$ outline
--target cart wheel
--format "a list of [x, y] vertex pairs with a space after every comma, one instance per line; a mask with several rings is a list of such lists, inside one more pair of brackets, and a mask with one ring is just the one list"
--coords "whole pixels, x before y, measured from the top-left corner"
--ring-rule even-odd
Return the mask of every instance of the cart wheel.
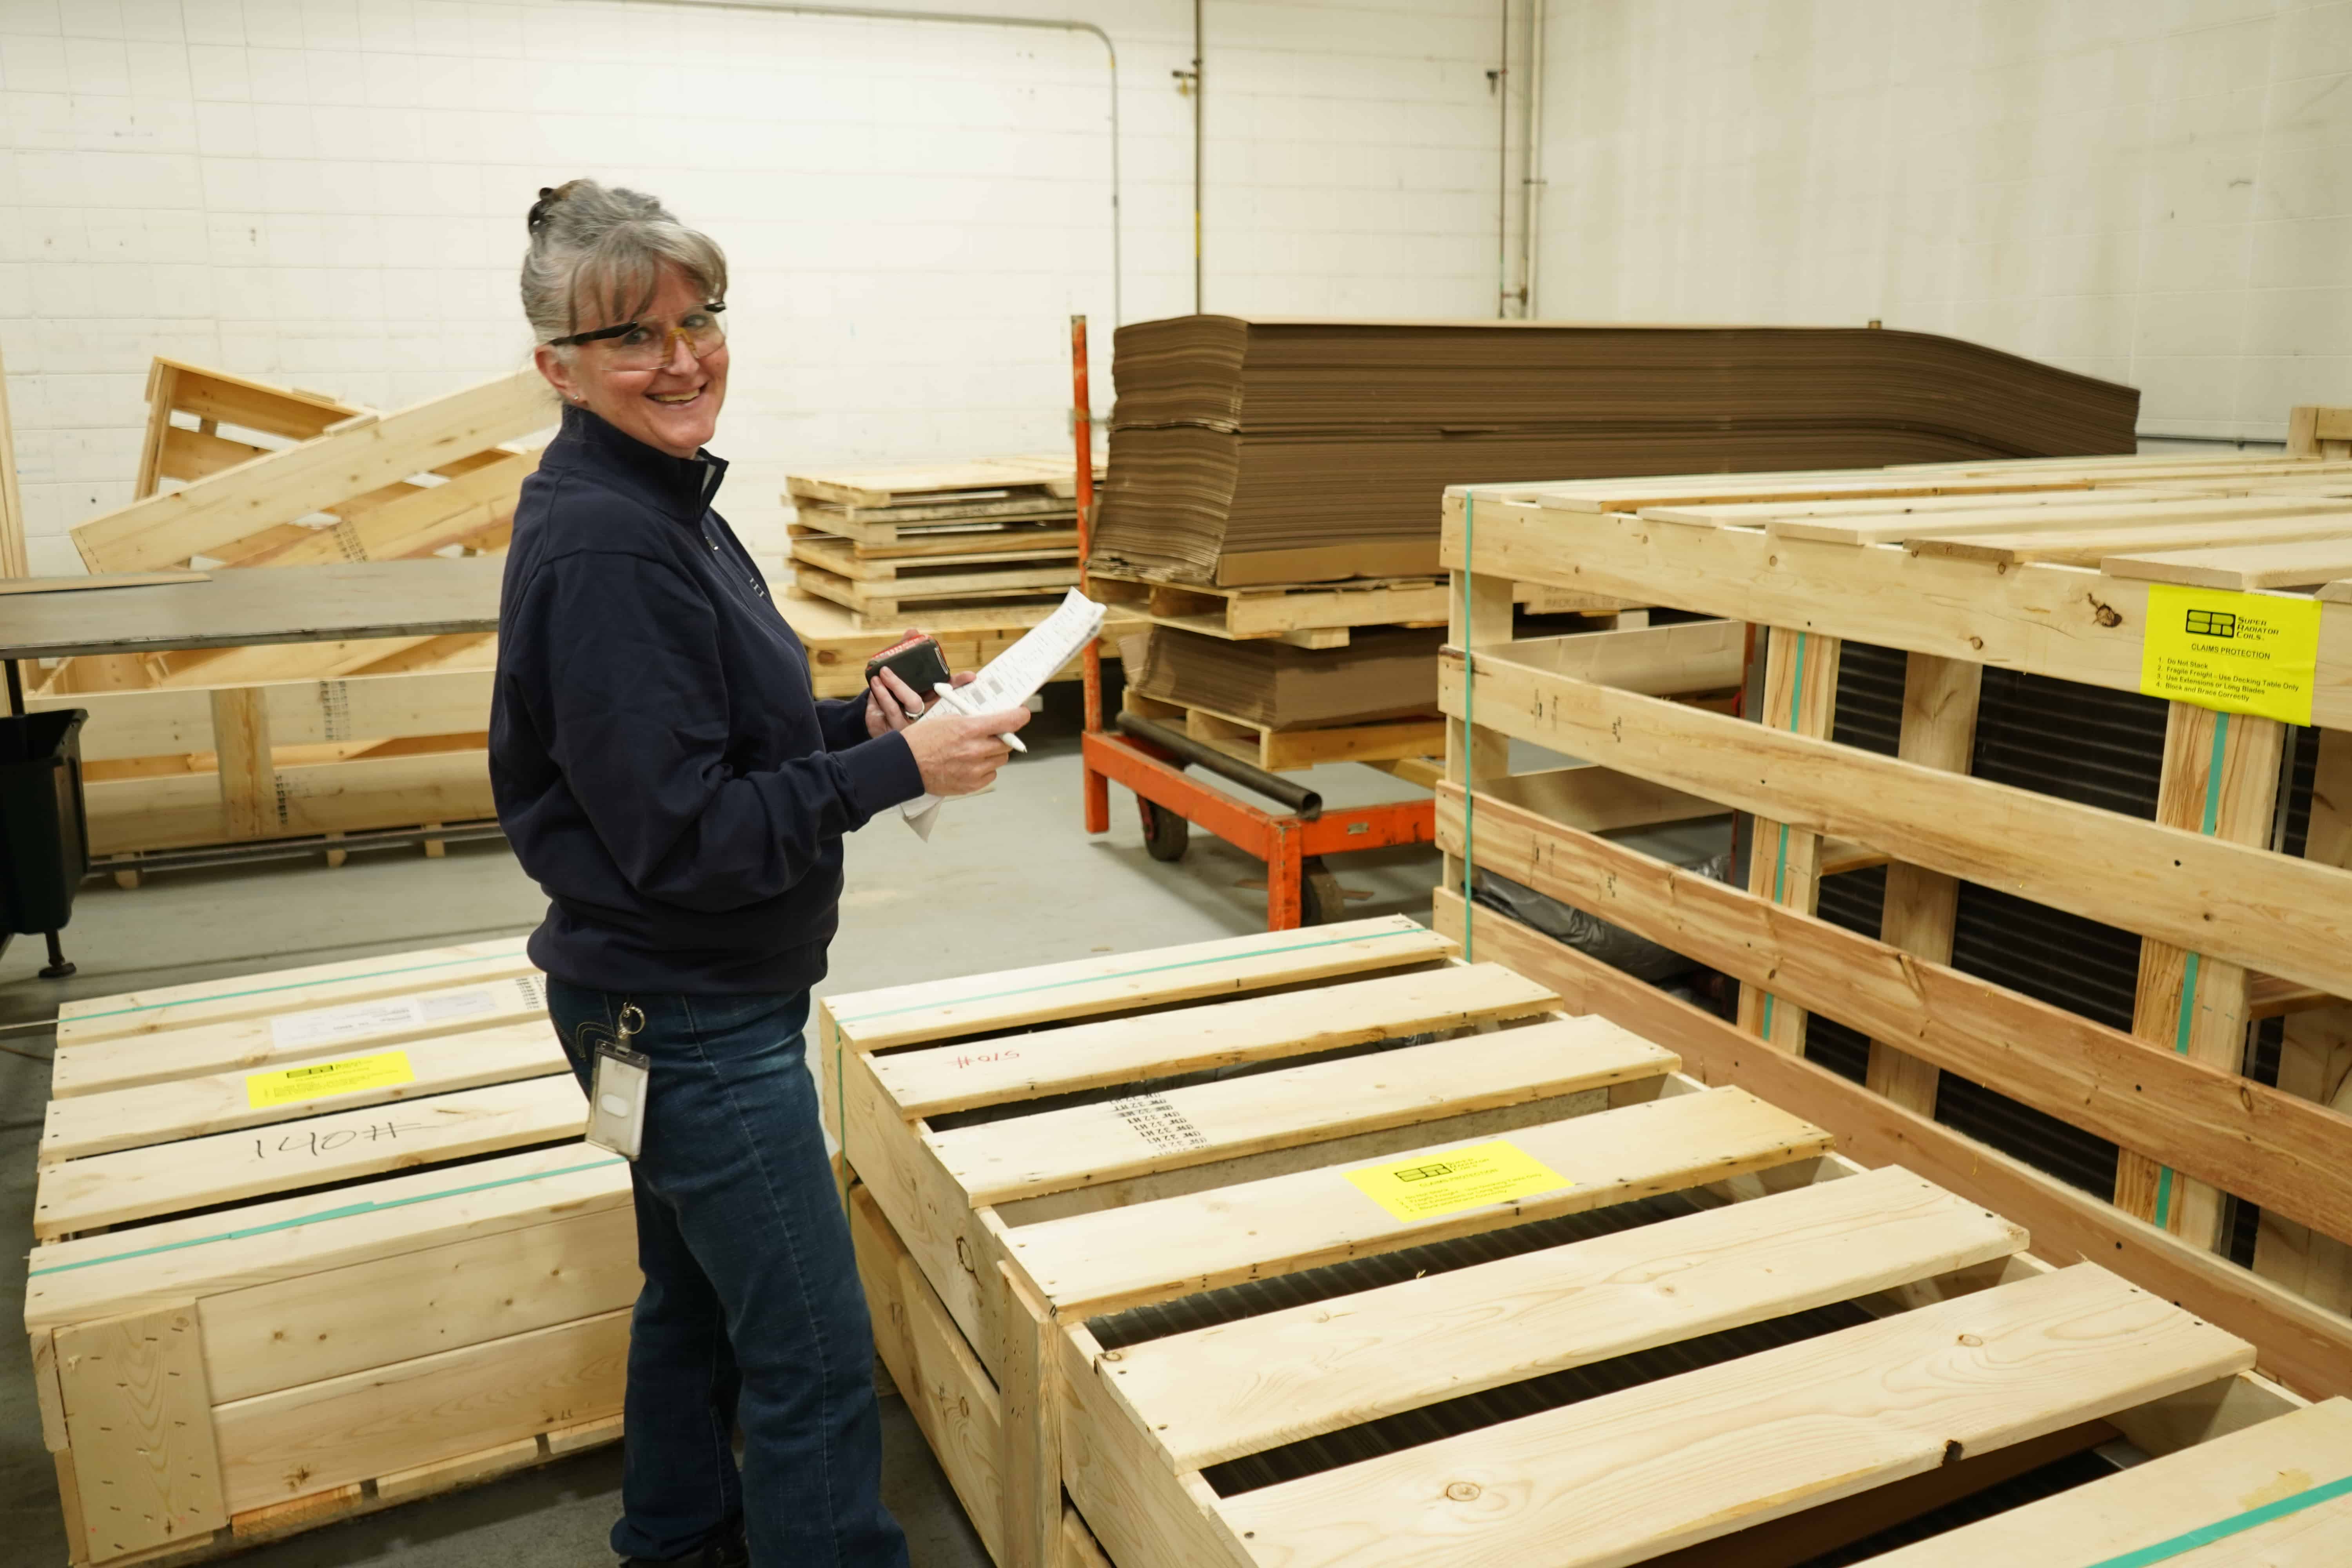
[[1182, 816], [1147, 799], [1138, 797], [1147, 853], [1155, 860], [1171, 863], [1180, 860], [1188, 848], [1190, 823]]
[[1301, 869], [1301, 924], [1310, 926], [1338, 922], [1347, 919], [1345, 892], [1337, 876], [1328, 870], [1319, 857], [1307, 858]]

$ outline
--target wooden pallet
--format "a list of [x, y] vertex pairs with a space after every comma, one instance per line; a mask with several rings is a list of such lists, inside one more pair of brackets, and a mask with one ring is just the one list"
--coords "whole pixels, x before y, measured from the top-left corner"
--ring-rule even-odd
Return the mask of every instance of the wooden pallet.
[[980, 630], [1012, 626], [1029, 627], [1043, 621], [1078, 579], [1076, 565], [1013, 566], [996, 570], [966, 567], [924, 568], [891, 581], [861, 582], [796, 560], [787, 597], [799, 602], [821, 601], [839, 605], [849, 613], [857, 630], [886, 631], [919, 624], [927, 629]]
[[1130, 689], [1123, 697], [1127, 712], [1179, 728], [1192, 738], [1268, 771], [1291, 771], [1342, 761], [1378, 763], [1433, 757], [1442, 754], [1444, 743], [1444, 721], [1433, 717], [1302, 730], [1276, 730], [1211, 710], [1171, 703]]
[[[2092, 1265], [2058, 1269], [2029, 1255], [2019, 1226], [1897, 1165], [1870, 1170], [1833, 1152], [1834, 1135], [1751, 1094], [1685, 1077], [1676, 1054], [1602, 1019], [1565, 1015], [1555, 994], [1496, 964], [1462, 963], [1441, 936], [1394, 917], [828, 998], [817, 1016], [829, 1117], [844, 1132], [854, 1234], [884, 1358], [999, 1563], [1076, 1563], [1063, 1493], [1118, 1568], [1265, 1564], [1627, 1563], [1712, 1539], [1740, 1563], [1795, 1563], [2121, 1433], [2156, 1455], [2277, 1416], [2271, 1452], [2303, 1453], [2313, 1476], [2352, 1472], [2352, 1447], [2249, 1369], [2255, 1348]], [[1601, 1363], [1624, 1370], [1577, 1404], [1542, 1384]], [[1476, 1173], [1517, 1156], [1543, 1167], [1501, 1186]], [[1399, 1436], [1391, 1419], [1416, 1411], [1441, 1425]], [[2027, 1552], [2001, 1562], [2079, 1568], [2079, 1561]], [[1831, 1308], [1798, 1333], [1773, 1326]], [[1623, 1361], [1689, 1344], [1696, 1354]]]
[[[1447, 560], [1468, 567], [1467, 603], [1441, 669], [1446, 711], [1474, 717], [1441, 792], [1439, 835], [1454, 889], [1467, 842], [1513, 876], [1741, 979], [1743, 1028], [1794, 1053], [1815, 1010], [1871, 1037], [1870, 1087], [1906, 1111], [1931, 1114], [1941, 1072], [1950, 1069], [2120, 1146], [2116, 1203], [2167, 1230], [2162, 1247], [2129, 1248], [2115, 1266], [2285, 1356], [2299, 1301], [2215, 1258], [2227, 1193], [2262, 1206], [2256, 1270], [2336, 1314], [2352, 1309], [2352, 1176], [2336, 1155], [2352, 1135], [2341, 1091], [2352, 1057], [2352, 973], [2341, 915], [2352, 903], [2352, 608], [2343, 607], [2352, 501], [2310, 491], [2352, 471], [2320, 443], [2352, 437], [2352, 411], [2303, 411], [2301, 456], [2237, 464], [2149, 459], [1469, 488], [1448, 500]], [[2155, 823], [1967, 777], [1980, 674], [1987, 665], [2137, 691], [2152, 593], [2163, 584], [2255, 587], [2284, 615], [2298, 599], [2320, 626], [2313, 710], [2317, 781], [2305, 858], [2269, 848], [2287, 725], [2172, 702]], [[1769, 626], [1761, 725], [1680, 710], [1579, 666], [1562, 640], [1515, 643], [1505, 631], [1506, 577], [1591, 585]], [[1507, 737], [1518, 737], [1754, 815], [1759, 849], [1745, 891], [1697, 881], [1497, 796]], [[2137, 1016], [2130, 1032], [2108, 1028], [1948, 968], [1959, 879], [1983, 883], [2143, 937]], [[1908, 650], [1909, 671], [1899, 760], [1829, 742], [1841, 638]], [[1825, 835], [1874, 851], [1888, 863], [1887, 920], [1880, 941], [1811, 920]], [[2336, 1316], [2323, 1332], [2336, 1359], [2282, 1361], [2278, 1373], [2310, 1394], [2352, 1392], [2352, 1334]], [[2289, 1012], [2279, 1088], [2243, 1078], [2248, 1026], [2263, 1012]], [[1541, 973], [1559, 973], [1549, 949], [1528, 949]], [[2229, 493], [2172, 489], [2183, 480], [2219, 481]]]
[[1029, 455], [787, 476], [785, 500], [796, 506], [808, 502], [852, 510], [973, 509], [1000, 505], [1069, 514], [1076, 490], [1075, 458], [1066, 454]]
[[[638, 1287], [626, 1163], [578, 1142], [584, 1106], [547, 1022], [540, 980], [517, 938], [67, 1004], [60, 1010], [55, 1092], [45, 1121], [26, 1309], [45, 1438], [56, 1462], [75, 1563], [206, 1556], [520, 1468], [617, 1436], [629, 1308]], [[331, 1065], [371, 1062], [339, 1093], [280, 1100]]]
[[[1446, 623], [1446, 584], [1440, 578], [1368, 579], [1345, 583], [1223, 587], [1172, 583], [1093, 564], [1087, 574], [1089, 595], [1106, 604], [1132, 606], [1154, 624], [1230, 640], [1281, 640], [1298, 647], [1319, 649], [1348, 647], [1353, 629], [1391, 626], [1433, 626]], [[1531, 614], [1574, 614], [1608, 616], [1641, 613], [1620, 598], [1525, 584], [1517, 601]]]

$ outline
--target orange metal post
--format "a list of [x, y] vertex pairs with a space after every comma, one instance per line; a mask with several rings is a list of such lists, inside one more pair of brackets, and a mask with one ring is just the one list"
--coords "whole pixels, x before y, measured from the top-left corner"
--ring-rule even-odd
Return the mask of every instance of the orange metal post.
[[[1076, 453], [1076, 503], [1080, 593], [1086, 595], [1095, 501], [1087, 321], [1083, 313], [1072, 316], [1071, 330], [1074, 388], [1073, 431]], [[1103, 720], [1099, 638], [1089, 640], [1083, 652], [1084, 728], [1088, 736], [1101, 733]], [[1083, 772], [1082, 793], [1085, 826], [1088, 833], [1106, 832], [1109, 826], [1108, 780], [1088, 766]]]

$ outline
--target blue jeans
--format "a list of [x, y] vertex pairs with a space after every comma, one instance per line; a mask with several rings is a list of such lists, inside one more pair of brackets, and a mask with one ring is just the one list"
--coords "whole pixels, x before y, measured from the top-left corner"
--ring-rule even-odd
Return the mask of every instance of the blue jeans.
[[[625, 1394], [624, 1512], [610, 1539], [619, 1554], [657, 1559], [685, 1556], [744, 1521], [754, 1568], [906, 1568], [908, 1546], [879, 1497], [881, 1446], [870, 1321], [824, 1149], [814, 1091], [802, 1056], [808, 995], [614, 994], [549, 980], [550, 1016], [584, 1089], [598, 1045], [615, 1038], [621, 1008], [634, 1002], [646, 1021], [627, 1044], [652, 1059], [640, 1156], [631, 1167], [643, 1284], [632, 1321]], [[739, 1418], [745, 1438], [740, 1475], [731, 1443]]]

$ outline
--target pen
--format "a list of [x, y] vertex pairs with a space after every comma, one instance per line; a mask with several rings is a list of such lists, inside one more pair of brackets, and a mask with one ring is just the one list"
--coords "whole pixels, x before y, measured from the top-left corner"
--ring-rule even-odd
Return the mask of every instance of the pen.
[[[997, 737], [1013, 751], [1026, 753], [1027, 748], [1018, 735], [1011, 732], [1005, 732]], [[955, 689], [946, 683], [937, 683], [934, 688], [935, 695], [943, 698], [952, 698]]]

